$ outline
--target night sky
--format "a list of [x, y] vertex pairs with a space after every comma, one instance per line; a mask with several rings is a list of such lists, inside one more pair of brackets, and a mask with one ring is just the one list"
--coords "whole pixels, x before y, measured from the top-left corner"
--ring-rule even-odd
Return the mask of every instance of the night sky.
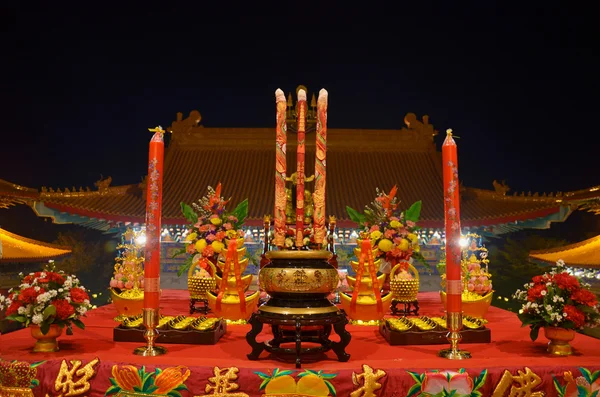
[[34, 5], [3, 5], [1, 98], [2, 152], [0, 159], [0, 178], [31, 187], [92, 187], [101, 175], [113, 177], [113, 185], [139, 183], [147, 168], [148, 127], [170, 125], [178, 112], [200, 111], [206, 127], [274, 127], [275, 109], [274, 92], [279, 86], [288, 94], [301, 84], [308, 86], [309, 96], [323, 87], [329, 91], [329, 128], [400, 129], [406, 112], [427, 115], [440, 134], [435, 140], [439, 149], [447, 127], [459, 137], [459, 173], [464, 185], [492, 189], [492, 180], [505, 180], [513, 190], [546, 192], [576, 190], [599, 184], [597, 156], [600, 141], [598, 129], [599, 54], [595, 37], [600, 37], [593, 10], [563, 3], [559, 9], [543, 2], [543, 8], [506, 8], [466, 9], [434, 7], [413, 10], [398, 2], [399, 10], [363, 3], [364, 8], [317, 8], [301, 2], [270, 3], [268, 8], [224, 2], [222, 7], [169, 2], [165, 7], [148, 9], [148, 4], [109, 6], [98, 2], [95, 8], [75, 8], [40, 2]]

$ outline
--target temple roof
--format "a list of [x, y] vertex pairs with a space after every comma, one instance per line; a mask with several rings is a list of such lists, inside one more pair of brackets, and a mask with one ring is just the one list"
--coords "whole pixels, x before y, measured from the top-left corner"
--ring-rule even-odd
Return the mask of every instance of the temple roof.
[[[441, 228], [444, 224], [443, 191], [441, 153], [436, 150], [433, 138], [436, 133], [425, 115], [422, 122], [410, 113], [405, 119], [407, 126], [396, 130], [331, 129], [327, 130], [327, 165], [326, 214], [336, 216], [339, 226], [354, 226], [346, 212], [346, 205], [360, 211], [375, 198], [377, 188], [387, 191], [397, 184], [402, 207], [406, 208], [419, 199], [423, 201], [420, 225], [425, 228]], [[274, 194], [275, 128], [208, 128], [198, 124], [199, 112], [192, 112], [186, 120], [180, 115], [168, 130], [173, 134], [165, 155], [163, 187], [163, 224], [182, 225], [187, 223], [180, 211], [180, 202], [191, 203], [205, 195], [207, 186], [223, 185], [222, 195], [234, 205], [247, 197], [249, 201], [248, 225], [262, 225], [263, 216], [273, 212]], [[145, 183], [112, 187], [109, 179], [96, 182], [97, 190], [79, 191], [41, 189], [9, 190], [16, 185], [5, 182], [0, 183], [0, 196], [21, 197], [41, 216], [50, 216], [57, 222], [72, 222], [107, 231], [116, 224], [145, 223]], [[494, 182], [494, 190], [475, 189], [461, 186], [461, 221], [463, 227], [474, 228], [484, 227], [497, 234], [523, 228], [547, 228], [552, 221], [565, 221], [578, 197], [588, 199], [599, 193], [591, 189], [557, 195], [520, 194], [508, 195], [506, 186]], [[308, 131], [306, 137], [306, 176], [314, 174], [315, 133]], [[296, 170], [296, 134], [288, 131], [287, 162], [288, 175]], [[307, 183], [306, 188], [312, 191], [313, 183]]]
[[576, 243], [553, 249], [532, 251], [530, 253], [530, 257], [534, 259], [553, 264], [561, 258], [568, 266], [595, 267], [600, 267], [600, 234], [598, 236]]
[[56, 259], [67, 255], [71, 253], [70, 247], [52, 244], [47, 243], [31, 239], [12, 233], [0, 228], [0, 263], [13, 262], [43, 262], [52, 259]]

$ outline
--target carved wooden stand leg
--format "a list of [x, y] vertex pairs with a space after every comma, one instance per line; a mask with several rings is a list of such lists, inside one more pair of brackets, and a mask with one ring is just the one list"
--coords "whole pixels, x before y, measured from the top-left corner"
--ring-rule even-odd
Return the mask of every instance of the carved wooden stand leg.
[[[312, 356], [316, 353], [324, 353], [332, 349], [340, 362], [349, 361], [350, 355], [345, 352], [346, 346], [350, 343], [351, 335], [345, 328], [348, 320], [344, 312], [340, 311], [324, 317], [318, 318], [306, 318], [302, 316], [276, 316], [254, 313], [249, 321], [252, 327], [245, 337], [253, 351], [246, 356], [251, 360], [257, 360], [263, 350], [276, 355], [286, 356], [293, 355], [295, 362], [296, 368], [301, 368], [302, 358]], [[262, 331], [264, 323], [270, 324], [272, 328], [273, 339], [268, 342], [257, 343], [256, 336]], [[340, 336], [340, 342], [334, 342], [329, 339], [332, 329]], [[319, 343], [322, 346], [303, 348], [302, 343]], [[291, 348], [280, 347], [284, 343], [293, 344]], [[302, 329], [302, 327], [312, 327], [312, 329]]]
[[246, 334], [246, 340], [251, 347], [253, 351], [247, 355], [248, 359], [253, 360], [257, 360], [262, 352], [265, 348], [264, 342], [260, 343], [256, 341], [256, 336], [261, 332], [263, 328], [263, 324], [260, 320], [257, 313], [253, 313], [249, 321], [252, 327], [250, 331]]
[[[208, 299], [197, 299], [191, 298], [190, 301], [190, 314], [192, 314], [195, 312], [200, 312], [204, 314], [207, 314], [210, 310]], [[202, 307], [196, 307], [197, 302], [198, 303], [202, 303]]]
[[296, 364], [296, 368], [301, 368], [301, 354], [302, 350], [301, 349], [302, 338], [301, 327], [301, 321], [299, 317], [296, 317], [295, 322], [296, 320], [295, 327], [295, 340], [296, 354], [296, 358], [295, 362]]
[[333, 327], [335, 331], [340, 337], [340, 342], [331, 342], [331, 347], [334, 352], [337, 356], [339, 361], [344, 362], [349, 361], [350, 355], [345, 352], [346, 346], [350, 343], [351, 339], [351, 334], [344, 328], [348, 324], [348, 320], [344, 311], [342, 309], [339, 314], [340, 320], [334, 323]]

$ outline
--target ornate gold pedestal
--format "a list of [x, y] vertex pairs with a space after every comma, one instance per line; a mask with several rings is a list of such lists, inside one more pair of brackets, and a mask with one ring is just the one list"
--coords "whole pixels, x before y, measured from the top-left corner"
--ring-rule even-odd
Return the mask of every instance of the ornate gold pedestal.
[[[368, 322], [376, 322], [382, 319], [390, 304], [392, 297], [391, 293], [381, 297], [383, 311], [378, 314], [376, 297], [373, 291], [373, 280], [370, 275], [369, 262], [364, 262], [364, 270], [359, 283], [356, 277], [347, 276], [348, 284], [353, 291], [340, 294], [342, 308], [344, 309], [350, 319]], [[355, 288], [358, 288], [358, 295], [355, 308], [352, 308], [352, 297]], [[377, 280], [380, 291], [385, 281], [386, 275], [382, 273]], [[351, 261], [351, 265], [355, 272], [358, 270], [359, 262]], [[380, 260], [374, 261], [375, 273], [379, 268], [380, 264]], [[360, 258], [360, 248], [355, 249], [356, 256]], [[377, 249], [372, 253], [376, 256]]]
[[[257, 305], [260, 294], [261, 292], [257, 291], [248, 296], [244, 295], [246, 312], [242, 312], [240, 303], [240, 299], [237, 288], [236, 276], [234, 270], [234, 263], [229, 264], [227, 279], [224, 285], [224, 289], [220, 305], [217, 304], [218, 293], [208, 291], [206, 295], [210, 306], [217, 316], [225, 319], [229, 321], [246, 321], [249, 319]], [[239, 278], [244, 292], [249, 288], [253, 275], [249, 274]], [[248, 264], [248, 258], [239, 259], [239, 274], [241, 275], [245, 270]], [[222, 276], [215, 275], [216, 285], [220, 287], [222, 284]], [[221, 271], [225, 270], [226, 262], [219, 260], [218, 265]], [[246, 248], [238, 249], [238, 255], [242, 256], [246, 253]]]

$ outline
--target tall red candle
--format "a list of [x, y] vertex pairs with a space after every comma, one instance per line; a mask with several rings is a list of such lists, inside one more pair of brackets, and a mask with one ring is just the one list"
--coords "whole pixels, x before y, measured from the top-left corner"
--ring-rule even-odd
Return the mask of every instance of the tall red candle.
[[298, 92], [297, 115], [297, 133], [298, 137], [297, 150], [297, 169], [296, 173], [297, 177], [296, 190], [296, 247], [303, 247], [304, 231], [304, 190], [305, 168], [305, 134], [306, 114], [307, 106], [305, 90], [301, 89]]
[[284, 247], [286, 228], [286, 216], [285, 212], [287, 199], [285, 190], [286, 174], [287, 165], [286, 160], [287, 133], [286, 116], [286, 99], [282, 89], [277, 89], [275, 93], [276, 99], [276, 151], [275, 174], [275, 191], [274, 214], [274, 244], [278, 247]]
[[450, 128], [447, 132], [447, 136], [442, 146], [443, 179], [444, 195], [445, 229], [446, 239], [446, 277], [447, 313], [462, 313], [461, 261], [461, 249], [459, 241], [461, 236], [460, 219], [460, 198], [457, 156], [457, 147], [452, 135]]
[[326, 172], [327, 131], [327, 120], [328, 92], [324, 89], [320, 89], [317, 105], [316, 149], [315, 154], [315, 185], [313, 197], [314, 210], [313, 213], [313, 220], [314, 238], [316, 243], [320, 244], [324, 241], [326, 234], [325, 220]]
[[145, 260], [144, 265], [144, 308], [158, 310], [160, 297], [160, 245], [162, 202], [162, 184], [163, 174], [164, 144], [163, 137], [164, 131], [161, 126], [148, 130], [154, 133], [149, 145], [149, 155], [147, 185], [146, 204], [146, 241], [144, 253]]

